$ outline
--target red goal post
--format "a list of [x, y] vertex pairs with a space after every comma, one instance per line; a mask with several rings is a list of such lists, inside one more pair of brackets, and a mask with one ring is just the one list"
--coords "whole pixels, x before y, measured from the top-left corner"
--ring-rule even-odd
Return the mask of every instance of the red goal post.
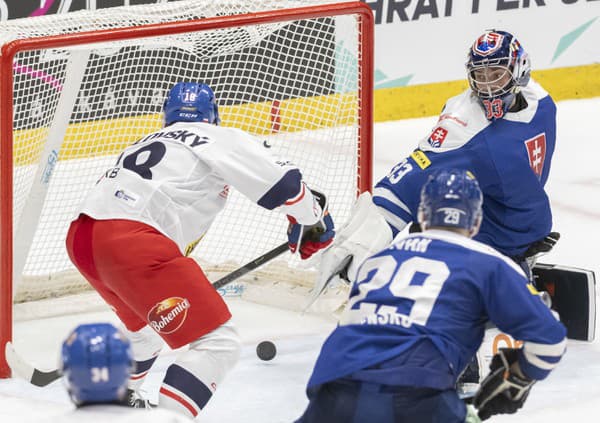
[[[344, 2], [141, 25], [18, 38], [2, 44], [0, 63], [0, 275], [0, 377], [10, 377], [10, 371], [4, 358], [4, 344], [13, 339], [13, 298], [28, 274], [33, 274], [37, 286], [59, 279], [46, 273], [61, 273], [66, 253], [58, 250], [59, 259], [52, 258], [49, 251], [58, 247], [45, 247], [45, 234], [57, 228], [52, 243], [59, 245], [77, 201], [61, 197], [65, 192], [76, 191], [78, 201], [107, 164], [105, 159], [146, 132], [158, 129], [160, 106], [150, 99], [144, 109], [123, 109], [120, 93], [107, 91], [105, 84], [121, 72], [111, 57], [124, 50], [143, 52], [143, 64], [135, 71], [141, 87], [128, 90], [129, 104], [144, 103], [134, 97], [147, 84], [159, 82], [164, 87], [186, 76], [197, 77], [197, 68], [235, 74], [235, 81], [217, 79], [213, 86], [220, 104], [224, 125], [236, 126], [266, 138], [276, 152], [289, 156], [307, 171], [305, 177], [330, 195], [332, 213], [339, 226], [347, 218], [356, 193], [371, 189], [373, 62], [373, 16], [370, 8], [362, 2]], [[249, 247], [257, 238], [266, 242], [256, 244], [261, 253], [280, 243], [285, 233], [285, 220], [272, 215], [254, 217], [245, 215], [246, 204], [235, 196], [228, 206], [233, 216], [243, 213], [246, 226], [265, 231], [243, 236], [236, 261], [241, 263], [257, 255]], [[158, 63], [156, 57], [177, 47], [177, 34], [186, 34], [183, 50], [199, 49], [204, 58], [180, 74], [170, 74], [159, 80], [171, 67], [179, 72], [187, 59], [169, 57]], [[223, 222], [216, 222], [197, 249], [214, 250], [211, 237], [228, 238], [220, 232], [241, 230], [225, 215]], [[236, 46], [238, 34], [245, 28], [251, 36], [258, 32], [256, 44], [231, 52], [227, 42]], [[356, 21], [356, 36], [340, 35], [335, 20], [346, 15]], [[69, 73], [73, 58], [86, 49], [83, 68], [76, 78]], [[304, 49], [308, 39], [315, 40], [324, 37], [327, 44], [294, 56], [293, 48]], [[71, 58], [61, 67], [62, 77], [53, 74], [55, 64], [65, 52]], [[95, 115], [102, 100], [112, 105], [113, 115]], [[70, 168], [76, 166], [82, 172], [91, 170], [87, 184], [74, 186], [82, 178]], [[265, 84], [242, 91], [238, 87], [253, 79]], [[135, 86], [134, 78], [127, 75], [116, 85], [127, 87]], [[52, 122], [31, 123], [32, 116], [51, 115]], [[69, 100], [64, 100], [71, 79], [78, 80]], [[42, 70], [20, 59], [30, 53]], [[227, 258], [238, 253], [231, 245], [222, 252]], [[238, 65], [241, 60], [253, 69], [230, 68], [231, 63]], [[230, 97], [223, 96], [224, 87], [235, 87]], [[214, 59], [219, 53], [222, 49], [229, 62]], [[40, 92], [32, 92], [31, 83], [45, 86]], [[314, 72], [305, 68], [307, 61], [318, 66]], [[204, 35], [216, 39], [207, 45], [202, 44]], [[62, 263], [46, 270], [44, 266], [49, 261]], [[349, 180], [351, 186], [338, 189], [338, 185]], [[35, 151], [26, 155], [22, 152], [33, 145]], [[53, 137], [59, 140], [54, 147], [47, 140]], [[98, 163], [98, 169], [90, 169], [90, 160]], [[92, 77], [91, 66], [98, 66], [98, 73]], [[103, 51], [90, 57], [91, 48]], [[312, 93], [312, 85], [325, 85]], [[266, 80], [271, 75], [277, 75], [276, 82]], [[70, 116], [60, 123], [61, 113]], [[131, 59], [123, 59], [125, 66], [130, 66]], [[347, 51], [354, 42], [357, 51]], [[282, 24], [271, 31], [270, 24]], [[111, 63], [109, 71], [100, 69]], [[95, 137], [103, 141], [87, 142]], [[266, 232], [273, 225], [273, 235]], [[133, 45], [133, 41], [149, 44]]]

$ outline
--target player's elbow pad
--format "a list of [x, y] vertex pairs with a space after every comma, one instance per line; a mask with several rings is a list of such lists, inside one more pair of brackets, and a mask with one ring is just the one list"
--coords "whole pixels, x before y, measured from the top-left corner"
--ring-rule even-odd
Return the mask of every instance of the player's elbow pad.
[[291, 169], [283, 175], [280, 180], [271, 187], [257, 202], [258, 205], [267, 209], [272, 210], [280, 206], [282, 206], [295, 199], [301, 199], [306, 190], [306, 188], [302, 181], [302, 175], [298, 169]]

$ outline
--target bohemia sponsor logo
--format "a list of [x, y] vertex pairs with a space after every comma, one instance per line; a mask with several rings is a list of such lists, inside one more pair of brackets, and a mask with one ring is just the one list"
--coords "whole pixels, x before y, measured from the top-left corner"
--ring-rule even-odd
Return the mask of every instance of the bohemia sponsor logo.
[[527, 150], [529, 162], [530, 166], [538, 178], [539, 179], [541, 178], [544, 164], [546, 149], [546, 140], [545, 133], [542, 133], [528, 140], [524, 141]]
[[428, 140], [428, 143], [433, 147], [437, 147], [435, 148], [441, 147], [449, 131], [442, 127], [436, 127], [432, 132]]
[[177, 297], [170, 297], [156, 304], [150, 311], [147, 316], [150, 326], [157, 332], [163, 334], [168, 334], [173, 332], [180, 328], [185, 321], [190, 304], [188, 299]]

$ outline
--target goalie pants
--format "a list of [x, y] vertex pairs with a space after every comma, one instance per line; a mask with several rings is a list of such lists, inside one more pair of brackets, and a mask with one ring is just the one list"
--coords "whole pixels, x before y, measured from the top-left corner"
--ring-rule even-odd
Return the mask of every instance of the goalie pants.
[[365, 422], [390, 423], [436, 423], [440, 422], [449, 423], [464, 423], [466, 416], [466, 407], [454, 389], [440, 390], [425, 388], [402, 386], [393, 386], [364, 382], [348, 379], [340, 379], [307, 389], [309, 401], [308, 406], [304, 413], [295, 423], [361, 423]]
[[198, 339], [225, 323], [232, 317], [222, 298], [209, 282], [201, 268], [193, 259], [183, 256], [176, 244], [155, 229], [143, 223], [123, 219], [105, 220], [96, 220], [82, 213], [78, 219], [72, 222], [67, 235], [66, 245], [70, 259], [81, 273], [111, 307], [129, 330], [135, 332], [149, 324], [172, 349], [178, 348]]

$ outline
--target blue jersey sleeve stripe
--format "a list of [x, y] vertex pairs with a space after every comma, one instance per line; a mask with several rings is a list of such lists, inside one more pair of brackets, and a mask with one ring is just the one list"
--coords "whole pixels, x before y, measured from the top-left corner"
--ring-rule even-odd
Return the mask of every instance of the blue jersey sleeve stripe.
[[408, 222], [412, 221], [412, 217], [408, 216], [408, 221], [404, 220], [394, 213], [389, 211], [384, 205], [379, 204], [375, 203], [378, 207], [378, 211], [384, 218], [393, 230], [395, 236], [396, 233], [400, 231], [406, 226]]
[[384, 199], [388, 201], [403, 210], [410, 215], [412, 213], [407, 205], [403, 202], [390, 190], [385, 187], [376, 187], [373, 191], [373, 198], [379, 197]]
[[564, 352], [566, 348], [567, 342], [566, 338], [563, 338], [560, 342], [553, 344], [541, 343], [537, 343], [528, 341], [524, 343], [524, 350], [533, 354], [539, 355], [550, 356], [561, 356]]
[[552, 352], [548, 351], [548, 353], [544, 354], [540, 354], [539, 352], [531, 351], [531, 349], [527, 348], [527, 343], [523, 348], [523, 354], [525, 359], [530, 363], [535, 366], [545, 370], [551, 370], [555, 367], [558, 362], [557, 360], [550, 361], [544, 358], [549, 357], [554, 357], [558, 358], [562, 357], [564, 352], [564, 348], [558, 349]]
[[522, 371], [529, 377], [540, 380], [545, 378], [556, 366], [562, 357], [566, 349], [566, 339], [556, 344], [542, 344], [530, 342], [525, 342], [523, 348], [521, 358], [519, 362]]
[[547, 370], [541, 369], [528, 363], [524, 357], [519, 361], [519, 366], [522, 373], [530, 379], [541, 380], [545, 379], [550, 373], [552, 369]]
[[562, 356], [539, 356], [537, 357], [548, 363], [551, 363], [555, 365], [562, 359]]
[[552, 363], [545, 360], [540, 356], [524, 351], [524, 357], [527, 362], [534, 366], [544, 370], [552, 370], [556, 366], [557, 362]]
[[285, 173], [281, 179], [274, 185], [258, 200], [257, 204], [269, 210], [271, 210], [283, 204], [288, 200], [297, 196], [300, 192], [302, 187], [301, 183], [302, 179], [301, 172], [297, 169], [292, 169]]
[[405, 226], [407, 222], [411, 222], [413, 220], [412, 215], [397, 207], [393, 204], [386, 200], [380, 197], [373, 197], [373, 203], [378, 207], [380, 212], [384, 211], [388, 213], [382, 213], [388, 222], [390, 224], [396, 227], [400, 224], [400, 229]]

